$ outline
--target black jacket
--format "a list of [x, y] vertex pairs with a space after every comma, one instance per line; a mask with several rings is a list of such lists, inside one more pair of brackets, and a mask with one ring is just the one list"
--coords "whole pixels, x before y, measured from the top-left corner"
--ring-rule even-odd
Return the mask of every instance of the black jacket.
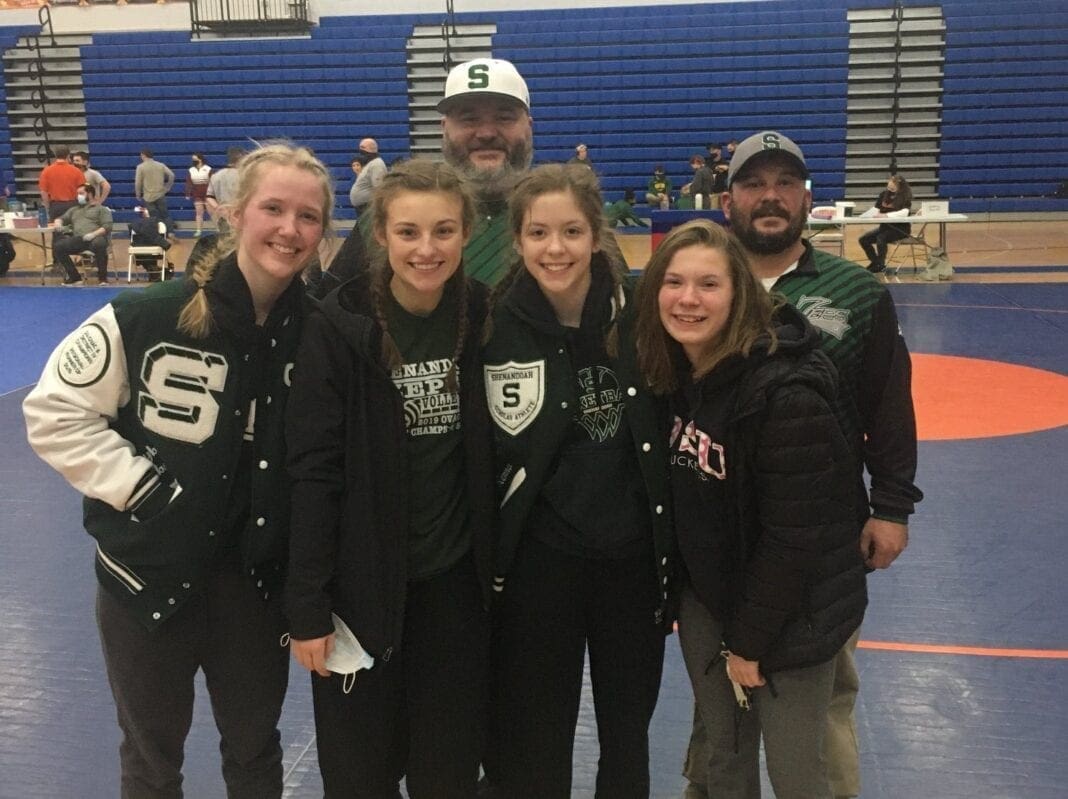
[[[364, 272], [327, 296], [308, 318], [295, 371], [286, 431], [289, 448], [289, 468], [294, 484], [292, 503], [291, 569], [286, 590], [286, 606], [293, 638], [320, 638], [332, 632], [331, 610], [340, 615], [370, 654], [387, 660], [402, 639], [407, 579], [409, 502], [405, 420], [401, 397], [380, 357], [382, 332], [371, 307], [370, 273]], [[491, 595], [490, 580], [494, 505], [490, 431], [479, 358], [479, 340], [486, 309], [486, 289], [474, 281], [469, 284], [467, 337], [460, 363], [460, 403], [475, 561], [487, 606]]]
[[[537, 312], [537, 304], [549, 307], [533, 280], [525, 272], [495, 306], [492, 337], [484, 348], [483, 357], [494, 428], [500, 532], [496, 563], [498, 590], [506, 590], [506, 579], [533, 508], [552, 471], [578, 404], [575, 374], [563, 327]], [[625, 416], [648, 501], [648, 519], [651, 526], [661, 600], [653, 621], [669, 630], [675, 616], [671, 607], [676, 554], [671, 529], [666, 443], [668, 434], [664, 404], [651, 394], [636, 367], [630, 285], [607, 291], [604, 300], [606, 321], [618, 315], [619, 353], [611, 365], [627, 398]], [[601, 310], [592, 307], [598, 282], [607, 282], [607, 261], [600, 252], [594, 256], [594, 270], [603, 270], [605, 277], [595, 276], [584, 314]], [[619, 490], [618, 486], [605, 486], [605, 491]]]
[[[696, 594], [725, 625], [725, 643], [732, 652], [760, 663], [763, 673], [818, 664], [832, 658], [862, 621], [867, 599], [864, 567], [855, 533], [865, 516], [854, 458], [833, 411], [837, 374], [827, 355], [816, 349], [820, 336], [793, 306], [783, 306], [777, 313], [779, 348], [769, 356], [766, 343], [756, 346], [748, 357], [736, 356], [719, 364], [695, 386], [688, 403], [676, 397], [676, 430], [672, 444], [676, 522], [683, 559]], [[713, 545], [717, 558], [697, 558], [704, 543]], [[707, 469], [700, 468], [699, 461], [709, 452], [718, 453]]]

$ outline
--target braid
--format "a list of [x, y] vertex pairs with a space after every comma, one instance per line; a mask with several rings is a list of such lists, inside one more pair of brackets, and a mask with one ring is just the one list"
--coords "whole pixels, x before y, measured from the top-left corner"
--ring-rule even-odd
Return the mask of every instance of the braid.
[[480, 342], [484, 345], [488, 343], [492, 336], [494, 327], [493, 320], [494, 310], [498, 302], [516, 282], [521, 274], [525, 271], [525, 266], [521, 256], [515, 260], [513, 264], [501, 279], [492, 289], [488, 297], [486, 315]]
[[203, 254], [193, 266], [190, 278], [197, 286], [193, 295], [182, 308], [178, 318], [178, 330], [194, 338], [201, 339], [206, 338], [212, 330], [213, 322], [210, 306], [207, 300], [205, 288], [212, 280], [221, 260], [221, 251], [216, 245]]
[[403, 358], [393, 338], [389, 333], [387, 317], [385, 312], [386, 302], [386, 297], [389, 291], [389, 283], [393, 274], [391, 267], [386, 263], [381, 263], [378, 268], [374, 270], [371, 283], [371, 295], [374, 314], [382, 332], [381, 353], [382, 362], [386, 368], [392, 370], [400, 367], [403, 363]]
[[452, 363], [446, 378], [446, 387], [451, 391], [458, 394], [460, 390], [458, 375], [459, 364], [464, 348], [468, 325], [468, 282], [461, 263], [452, 279], [457, 280], [457, 334], [454, 351], [452, 357]]

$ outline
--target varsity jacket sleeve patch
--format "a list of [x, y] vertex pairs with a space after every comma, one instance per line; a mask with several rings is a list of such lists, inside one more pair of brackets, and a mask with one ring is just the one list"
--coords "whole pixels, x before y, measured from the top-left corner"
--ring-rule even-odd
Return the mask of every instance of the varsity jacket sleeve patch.
[[95, 313], [61, 342], [51, 355], [37, 385], [23, 401], [29, 443], [38, 455], [67, 479], [72, 486], [87, 497], [100, 500], [120, 511], [137, 507], [159, 487], [160, 480], [152, 463], [109, 425], [131, 398], [125, 350], [113, 306], [109, 304]]

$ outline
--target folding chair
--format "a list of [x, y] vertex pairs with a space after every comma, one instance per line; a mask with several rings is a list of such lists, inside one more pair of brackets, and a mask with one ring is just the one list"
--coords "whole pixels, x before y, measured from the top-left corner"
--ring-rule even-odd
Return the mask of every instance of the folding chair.
[[[141, 266], [138, 260], [139, 257], [143, 259], [152, 258], [159, 267], [161, 280], [167, 280], [167, 262], [166, 251], [162, 246], [152, 246], [130, 246], [128, 250], [128, 264], [127, 283], [131, 282], [135, 266]], [[158, 229], [161, 236], [166, 236], [166, 224], [159, 221]], [[149, 270], [145, 269], [146, 275]]]
[[[919, 232], [890, 243], [887, 259], [888, 271], [892, 266], [896, 277], [904, 264], [904, 253], [902, 253], [902, 261], [895, 264], [894, 261], [900, 249], [908, 247], [908, 257], [911, 261], [914, 274], [917, 274], [921, 266], [926, 266], [927, 251], [930, 245], [925, 241], [925, 233], [926, 223], [920, 227]], [[922, 257], [917, 261], [917, 249]]]
[[[71, 255], [72, 261], [79, 272], [83, 272], [87, 269], [92, 269], [93, 274], [96, 275], [95, 253], [91, 250], [86, 250]], [[109, 235], [108, 240], [108, 260], [113, 269], [108, 269], [108, 276], [113, 272], [115, 276], [115, 280], [118, 280], [118, 270], [115, 266], [115, 255], [113, 241]]]

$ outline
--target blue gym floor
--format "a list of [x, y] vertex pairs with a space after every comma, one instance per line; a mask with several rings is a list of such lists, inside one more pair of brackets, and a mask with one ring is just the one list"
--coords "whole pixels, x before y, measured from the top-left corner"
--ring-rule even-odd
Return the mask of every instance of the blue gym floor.
[[[901, 650], [862, 648], [858, 654], [862, 683], [858, 712], [865, 799], [924, 797], [1064, 799], [1068, 794], [1068, 550], [1064, 528], [1068, 519], [1068, 427], [1064, 426], [1018, 435], [920, 443], [919, 484], [928, 495], [911, 523], [911, 544], [892, 569], [870, 576], [871, 604], [862, 634], [863, 641], [903, 643]], [[93, 619], [94, 581], [90, 540], [81, 528], [79, 498], [26, 445], [20, 405], [53, 345], [115, 290], [4, 287], [0, 292], [0, 669], [0, 799], [102, 799], [118, 796], [118, 733]], [[1068, 284], [953, 284], [892, 286], [911, 351], [989, 359], [1068, 374]], [[691, 696], [675, 638], [671, 640], [652, 733], [653, 796], [664, 799], [681, 794], [680, 767], [690, 726]], [[282, 723], [288, 797], [321, 797], [307, 678], [294, 668]], [[206, 702], [199, 703], [187, 747], [186, 796], [200, 799], [225, 796], [218, 767], [217, 737]], [[588, 697], [578, 727], [574, 797], [592, 797], [597, 755], [596, 730]], [[1068, 391], [1040, 399], [1068, 407]], [[926, 653], [921, 645], [940, 645], [955, 653]], [[1022, 407], [1037, 397], [1014, 397]]]

